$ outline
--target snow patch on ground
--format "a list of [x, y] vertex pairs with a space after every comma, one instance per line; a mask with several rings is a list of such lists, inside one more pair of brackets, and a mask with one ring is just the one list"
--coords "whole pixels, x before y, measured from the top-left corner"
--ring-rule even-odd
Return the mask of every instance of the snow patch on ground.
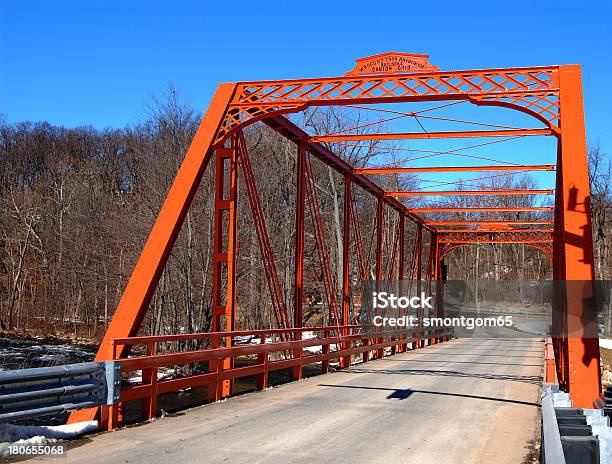
[[40, 445], [54, 443], [60, 440], [67, 440], [76, 438], [84, 434], [93, 432], [98, 430], [98, 425], [97, 421], [86, 421], [77, 423], [54, 426], [38, 426], [7, 424], [0, 424], [0, 456], [6, 456], [9, 444], [28, 445]]
[[[315, 345], [313, 346], [303, 347], [303, 351], [311, 354], [322, 354], [322, 345]], [[302, 340], [305, 340], [318, 338], [318, 335], [313, 331], [306, 331], [302, 333]], [[338, 351], [339, 347], [335, 344], [330, 344], [330, 351]], [[334, 365], [333, 361], [330, 365]]]
[[608, 349], [612, 349], [612, 339], [599, 338], [599, 346]]
[[[171, 367], [163, 367], [158, 369], [157, 374], [157, 381], [161, 381], [170, 379], [176, 376], [175, 369]], [[138, 385], [142, 383], [142, 372], [143, 371], [139, 370], [134, 371], [132, 376], [125, 380], [129, 384], [136, 384]]]
[[[318, 354], [322, 353], [322, 345], [316, 345], [314, 346], [303, 347], [303, 351], [304, 352], [312, 354]], [[307, 340], [317, 338], [317, 334], [313, 331], [305, 331], [303, 332], [302, 333], [302, 340]]]

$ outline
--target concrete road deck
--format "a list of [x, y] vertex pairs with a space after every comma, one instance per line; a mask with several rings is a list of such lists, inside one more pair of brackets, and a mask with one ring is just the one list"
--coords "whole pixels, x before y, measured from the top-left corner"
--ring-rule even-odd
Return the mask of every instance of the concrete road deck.
[[243, 395], [229, 400], [192, 409], [177, 417], [166, 417], [145, 425], [90, 437], [72, 447], [67, 454], [69, 463], [246, 463], [250, 464], [321, 463], [509, 463], [516, 464], [532, 462], [533, 444], [539, 434], [539, 393], [544, 344], [536, 340], [478, 340], [462, 339], [355, 366], [351, 369], [287, 384], [266, 391]]

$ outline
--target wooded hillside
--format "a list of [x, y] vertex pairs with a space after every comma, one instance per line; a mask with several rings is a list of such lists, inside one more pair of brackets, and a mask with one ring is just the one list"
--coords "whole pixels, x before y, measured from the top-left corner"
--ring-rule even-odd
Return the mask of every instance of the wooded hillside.
[[[67, 332], [99, 338], [114, 309], [201, 117], [170, 90], [163, 100], [151, 102], [147, 120], [130, 128], [98, 130], [88, 127], [69, 129], [36, 122], [0, 123], [0, 323], [3, 329]], [[151, 305], [145, 331], [151, 333], [209, 330], [211, 310], [213, 186], [211, 177], [214, 170], [209, 167]], [[294, 263], [296, 146], [259, 123], [246, 130], [257, 185], [285, 295], [291, 307]], [[484, 245], [459, 249], [448, 256], [449, 279], [541, 279], [550, 277], [550, 265], [544, 253], [519, 245]], [[241, 185], [239, 196], [238, 319], [239, 328], [259, 328], [273, 325], [257, 241], [246, 193]], [[610, 279], [611, 206], [612, 202], [610, 162], [596, 145], [590, 147], [593, 221], [597, 277]], [[336, 174], [314, 159], [313, 166], [337, 290], [341, 290], [342, 208], [343, 180]], [[307, 213], [305, 262], [307, 306], [304, 316], [314, 322], [324, 313], [320, 269], [317, 259], [311, 219]], [[362, 237], [366, 250], [374, 241], [375, 203], [371, 197], [355, 191]], [[328, 132], [342, 124], [356, 125], [319, 110], [310, 115], [306, 123], [324, 128]], [[362, 167], [374, 152], [344, 151], [339, 155]], [[416, 179], [385, 178], [376, 180], [385, 187], [418, 186]], [[534, 182], [529, 176], [486, 186], [531, 188]], [[533, 198], [498, 200], [478, 198], [476, 205], [488, 206], [494, 201], [512, 201], [504, 206], [527, 206]], [[354, 299], [359, 292], [357, 262], [351, 264]], [[410, 223], [406, 230], [407, 250], [412, 250], [415, 227]], [[384, 239], [391, 244], [395, 215], [387, 214], [389, 232]]]

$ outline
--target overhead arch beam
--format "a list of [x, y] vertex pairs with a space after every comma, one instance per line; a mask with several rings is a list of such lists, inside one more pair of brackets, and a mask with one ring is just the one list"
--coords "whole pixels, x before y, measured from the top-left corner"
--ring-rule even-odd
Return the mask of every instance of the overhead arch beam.
[[544, 239], [522, 240], [500, 239], [481, 240], [479, 241], [474, 241], [464, 240], [466, 241], [450, 240], [440, 239], [439, 242], [442, 243], [467, 244], [494, 244], [498, 243], [503, 244], [516, 244], [539, 243], [553, 243], [552, 239]]
[[355, 172], [361, 174], [381, 175], [402, 174], [436, 172], [473, 172], [512, 171], [555, 171], [555, 164], [546, 164], [544, 165], [505, 165], [483, 166], [440, 166], [418, 167], [399, 167], [377, 168], [361, 168], [355, 169]]
[[333, 134], [327, 135], [311, 136], [309, 140], [315, 142], [334, 142], [347, 141], [382, 140], [426, 139], [449, 138], [471, 138], [494, 137], [513, 137], [536, 136], [550, 136], [556, 134], [550, 129], [506, 129], [502, 130], [457, 131], [427, 132], [382, 133], [344, 134]]
[[440, 234], [446, 233], [461, 234], [493, 233], [496, 232], [510, 232], [516, 234], [554, 233], [554, 229], [514, 229], [505, 227], [507, 228], [485, 228], [463, 229], [437, 229], [436, 232]]
[[457, 213], [461, 212], [472, 213], [495, 212], [534, 212], [538, 211], [545, 212], [550, 212], [554, 211], [554, 206], [532, 207], [503, 207], [430, 207], [408, 208], [408, 211], [415, 213]]
[[458, 220], [456, 221], [427, 221], [426, 224], [430, 226], [440, 226], [463, 225], [495, 225], [499, 226], [510, 225], [549, 225], [553, 224], [553, 220], [493, 220], [485, 221], [487, 220], [480, 221], [476, 220], [472, 221], [466, 221]]
[[534, 195], [538, 194], [547, 195], [553, 195], [555, 191], [552, 189], [496, 189], [494, 190], [454, 190], [432, 191], [389, 191], [385, 193], [386, 196], [399, 197], [439, 196], [471, 196], [475, 195], [486, 196], [501, 196], [506, 195], [510, 196], [523, 195]]

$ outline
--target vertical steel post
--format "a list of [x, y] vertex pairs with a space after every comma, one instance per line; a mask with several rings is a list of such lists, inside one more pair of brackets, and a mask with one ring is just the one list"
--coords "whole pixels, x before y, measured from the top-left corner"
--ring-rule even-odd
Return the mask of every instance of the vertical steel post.
[[[352, 202], [352, 181], [351, 174], [347, 173], [344, 177], [344, 203], [343, 239], [342, 262], [342, 276], [343, 280], [342, 285], [342, 325], [349, 325], [349, 312], [350, 283], [349, 279], [350, 275], [350, 245], [351, 235], [350, 230]], [[340, 358], [340, 367], [346, 367], [350, 365], [351, 355]], [[343, 329], [342, 335], [349, 335], [348, 329]], [[347, 348], [347, 344], [341, 344], [343, 349]]]
[[[294, 283], [294, 327], [299, 328], [303, 327], [303, 275], [304, 253], [304, 239], [305, 223], [304, 219], [305, 209], [305, 200], [304, 183], [306, 147], [304, 143], [299, 143], [297, 153], [296, 198], [295, 244], [295, 260]], [[300, 377], [301, 368], [298, 366], [292, 369], [292, 378], [296, 379]], [[301, 338], [301, 332], [296, 332], [296, 338]], [[294, 356], [299, 356], [301, 349], [294, 353]]]
[[[403, 280], [404, 282], [404, 271], [405, 249], [404, 245], [405, 239], [405, 215], [403, 212], [399, 212], [399, 253], [398, 260], [399, 258], [398, 267], [399, 295], [403, 295], [404, 289]], [[406, 351], [406, 344], [407, 343], [403, 342], [404, 336], [400, 338], [399, 352], [403, 352]], [[404, 311], [402, 308], [400, 311], [400, 316], [405, 316]]]
[[[212, 332], [235, 331], [236, 263], [238, 169], [237, 156], [238, 140], [235, 135], [231, 140], [231, 147], [217, 149], [216, 154], [214, 231], [213, 273]], [[232, 385], [231, 380], [224, 380], [209, 390], [209, 399], [217, 400], [231, 395]], [[220, 361], [211, 360], [209, 364], [209, 371], [221, 371], [231, 368], [233, 363], [233, 359], [224, 359]], [[229, 162], [229, 172], [228, 197], [225, 196], [225, 188], [226, 166]], [[216, 337], [212, 338], [212, 348], [220, 346], [220, 340]], [[225, 347], [233, 346], [231, 337], [225, 337]], [[223, 292], [223, 279], [226, 273], [226, 290]], [[227, 226], [227, 245], [225, 245], [225, 230]]]
[[[239, 144], [238, 135], [234, 135], [231, 140], [233, 145], [230, 161], [230, 172], [229, 199], [230, 203], [228, 224], [228, 247], [226, 305], [229, 307], [226, 311], [225, 320], [225, 331], [236, 331], [236, 309], [237, 311], [236, 299], [237, 269], [236, 271], [238, 228], [238, 155]], [[228, 396], [232, 394], [234, 389], [234, 379], [224, 381], [221, 393], [222, 397]], [[234, 367], [234, 358], [223, 360], [223, 369], [230, 369]], [[232, 337], [225, 337], [225, 346], [230, 348], [233, 344]]]
[[[434, 233], [435, 239], [436, 248], [435, 257], [435, 271], [436, 293], [436, 317], [444, 318], [444, 302], [443, 297], [444, 285], [442, 272], [443, 258], [441, 255], [441, 249], [438, 235]], [[433, 343], [436, 343], [438, 340], [433, 336]]]
[[562, 191], [556, 193], [562, 195], [563, 207], [563, 235], [562, 240], [565, 280], [567, 281], [566, 304], [568, 339], [568, 381], [570, 397], [576, 407], [590, 408], [601, 393], [599, 344], [595, 334], [586, 333], [586, 324], [593, 323], [588, 307], [588, 300], [593, 298], [594, 261], [590, 209], [590, 192], [586, 139], [584, 119], [581, 72], [579, 65], [559, 66], [559, 100], [561, 119], [561, 157], [558, 161], [558, 167], [561, 171]]
[[[383, 276], [383, 258], [382, 256], [383, 240], [384, 212], [384, 202], [382, 196], [378, 196], [377, 199], [376, 226], [376, 269], [375, 267], [376, 275], [376, 290], [381, 291], [381, 283]], [[375, 353], [375, 358], [380, 358], [384, 357], [384, 349], [380, 348]], [[380, 343], [382, 339], [377, 337], [376, 343]], [[378, 315], [378, 309], [376, 315]]]
[[[554, 222], [553, 245], [552, 266], [553, 264], [553, 296], [552, 319], [552, 339], [556, 362], [557, 376], [559, 383], [563, 388], [567, 387], [566, 359], [567, 357], [567, 340], [565, 327], [566, 316], [565, 312], [566, 308], [565, 303], [566, 303], [565, 292], [561, 284], [564, 279], [565, 274], [564, 267], [565, 263], [563, 241], [563, 214], [564, 208], [562, 192], [562, 171], [559, 165], [556, 174], [556, 186]], [[561, 160], [561, 147], [559, 142], [557, 149], [557, 160]]]
[[[435, 316], [438, 316], [439, 306], [439, 292], [438, 294], [439, 286], [440, 265], [439, 256], [439, 248], [438, 233], [432, 232], [430, 236], [430, 245], [429, 266], [430, 274], [429, 278], [435, 286], [436, 296], [436, 301]], [[434, 344], [435, 342], [435, 337], [429, 335], [428, 340], [429, 345]], [[433, 316], [430, 309], [429, 317]]]
[[305, 209], [304, 180], [305, 146], [302, 142], [298, 144], [297, 163], [296, 190], [296, 211], [295, 254], [294, 311], [294, 327], [298, 328], [302, 327], [303, 321], [303, 271], [304, 249], [304, 217]]
[[[420, 297], [422, 290], [422, 250], [423, 230], [423, 226], [421, 223], [417, 223], [416, 250], [415, 262], [416, 270], [416, 286], [417, 296]], [[419, 338], [421, 334], [421, 326], [422, 310], [417, 308], [416, 312], [418, 328], [416, 334]], [[413, 348], [419, 348], [423, 346], [422, 340], [418, 339], [413, 345]]]

